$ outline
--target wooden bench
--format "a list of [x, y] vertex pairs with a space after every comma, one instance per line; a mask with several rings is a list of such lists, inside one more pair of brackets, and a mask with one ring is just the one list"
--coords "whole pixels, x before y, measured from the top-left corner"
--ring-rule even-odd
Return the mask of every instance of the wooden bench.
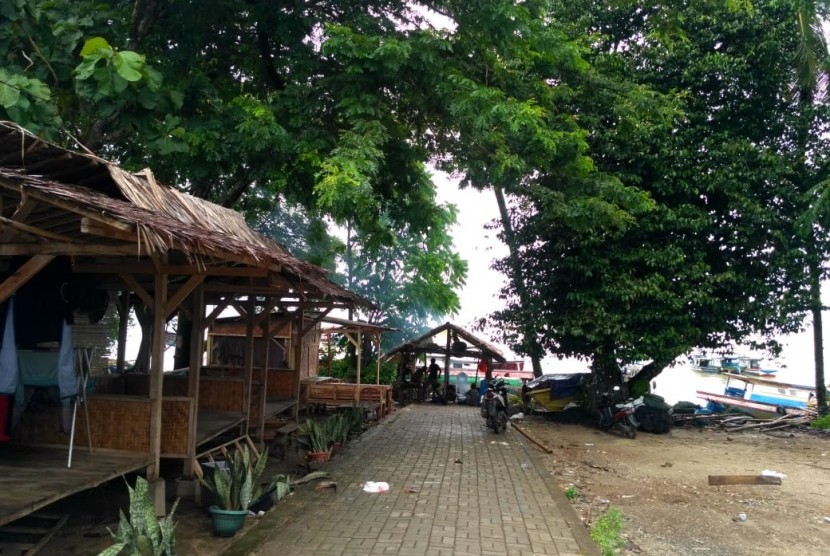
[[372, 418], [377, 419], [387, 413], [387, 405], [386, 386], [360, 385], [359, 391], [357, 384], [326, 382], [328, 383], [309, 384], [306, 402], [309, 406], [339, 407], [352, 406], [360, 406], [367, 410]]

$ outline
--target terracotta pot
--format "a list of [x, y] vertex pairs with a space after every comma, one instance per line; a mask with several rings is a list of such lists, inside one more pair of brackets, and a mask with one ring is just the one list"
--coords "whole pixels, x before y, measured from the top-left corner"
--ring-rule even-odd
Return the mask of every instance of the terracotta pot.
[[330, 451], [325, 451], [313, 452], [309, 451], [306, 455], [307, 457], [307, 461], [311, 464], [320, 464], [324, 463], [328, 461], [330, 456]]

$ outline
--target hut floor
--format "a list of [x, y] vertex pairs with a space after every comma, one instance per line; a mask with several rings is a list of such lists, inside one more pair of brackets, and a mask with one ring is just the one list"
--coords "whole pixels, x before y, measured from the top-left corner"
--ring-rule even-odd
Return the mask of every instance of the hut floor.
[[93, 452], [77, 447], [73, 450], [71, 467], [67, 467], [68, 448], [26, 446], [9, 443], [0, 445], [0, 491], [3, 495], [0, 499], [0, 525], [4, 525], [57, 501], [79, 492], [98, 486], [120, 476], [146, 467], [153, 462], [148, 454], [133, 453]]
[[245, 419], [245, 415], [241, 413], [217, 412], [200, 411], [198, 415], [197, 430], [197, 445], [201, 445], [214, 439], [233, 429], [238, 427], [244, 423]]

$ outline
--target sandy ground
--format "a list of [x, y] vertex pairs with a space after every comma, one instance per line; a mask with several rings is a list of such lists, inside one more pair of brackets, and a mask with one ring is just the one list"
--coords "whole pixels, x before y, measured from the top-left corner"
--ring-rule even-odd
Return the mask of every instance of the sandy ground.
[[[527, 417], [519, 424], [531, 437], [552, 450], [549, 455], [539, 451], [541, 460], [563, 491], [573, 486], [579, 494], [573, 505], [588, 527], [612, 505], [623, 512], [626, 545], [621, 554], [659, 556], [825, 556], [830, 554], [830, 435], [804, 431], [746, 432], [727, 433], [720, 429], [688, 426], [675, 428], [667, 435], [654, 435], [641, 432], [633, 441], [585, 426], [553, 420], [549, 416], [537, 415]], [[123, 503], [124, 486], [115, 482], [66, 500], [62, 505], [50, 509], [71, 514], [69, 521], [44, 547], [40, 555], [93, 555], [111, 544], [106, 527], [116, 528], [119, 503]], [[251, 517], [235, 539], [219, 539], [211, 534], [210, 519], [205, 509], [185, 500], [176, 513], [178, 555], [218, 556], [257, 524]], [[781, 486], [708, 486], [708, 475], [757, 474], [767, 470], [785, 474]], [[303, 474], [302, 457], [288, 449], [284, 459], [271, 458], [270, 471]], [[292, 503], [302, 505], [303, 487], [299, 488]], [[740, 513], [746, 514], [746, 521], [737, 520]]]
[[[537, 415], [524, 420], [520, 426], [553, 452], [542, 456], [545, 465], [563, 490], [573, 486], [579, 494], [573, 504], [588, 527], [610, 506], [620, 509], [624, 517], [625, 555], [676, 556], [749, 556], [830, 555], [830, 435], [812, 431], [728, 432], [716, 427], [676, 426], [669, 434], [657, 435], [640, 432], [635, 440], [622, 438], [578, 424], [568, 424]], [[766, 470], [785, 474], [781, 486], [708, 486], [708, 475], [757, 475]], [[739, 514], [746, 514], [746, 521], [741, 521]]]

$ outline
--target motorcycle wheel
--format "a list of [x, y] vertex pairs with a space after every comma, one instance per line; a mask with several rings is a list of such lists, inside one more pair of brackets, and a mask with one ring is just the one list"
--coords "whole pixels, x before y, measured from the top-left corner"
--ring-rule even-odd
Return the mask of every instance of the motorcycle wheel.
[[631, 439], [635, 439], [636, 437], [637, 432], [636, 427], [632, 427], [631, 425], [623, 425], [623, 431], [626, 437]]
[[488, 426], [494, 433], [498, 434], [500, 430], [498, 417], [496, 416], [492, 416], [488, 417]]

